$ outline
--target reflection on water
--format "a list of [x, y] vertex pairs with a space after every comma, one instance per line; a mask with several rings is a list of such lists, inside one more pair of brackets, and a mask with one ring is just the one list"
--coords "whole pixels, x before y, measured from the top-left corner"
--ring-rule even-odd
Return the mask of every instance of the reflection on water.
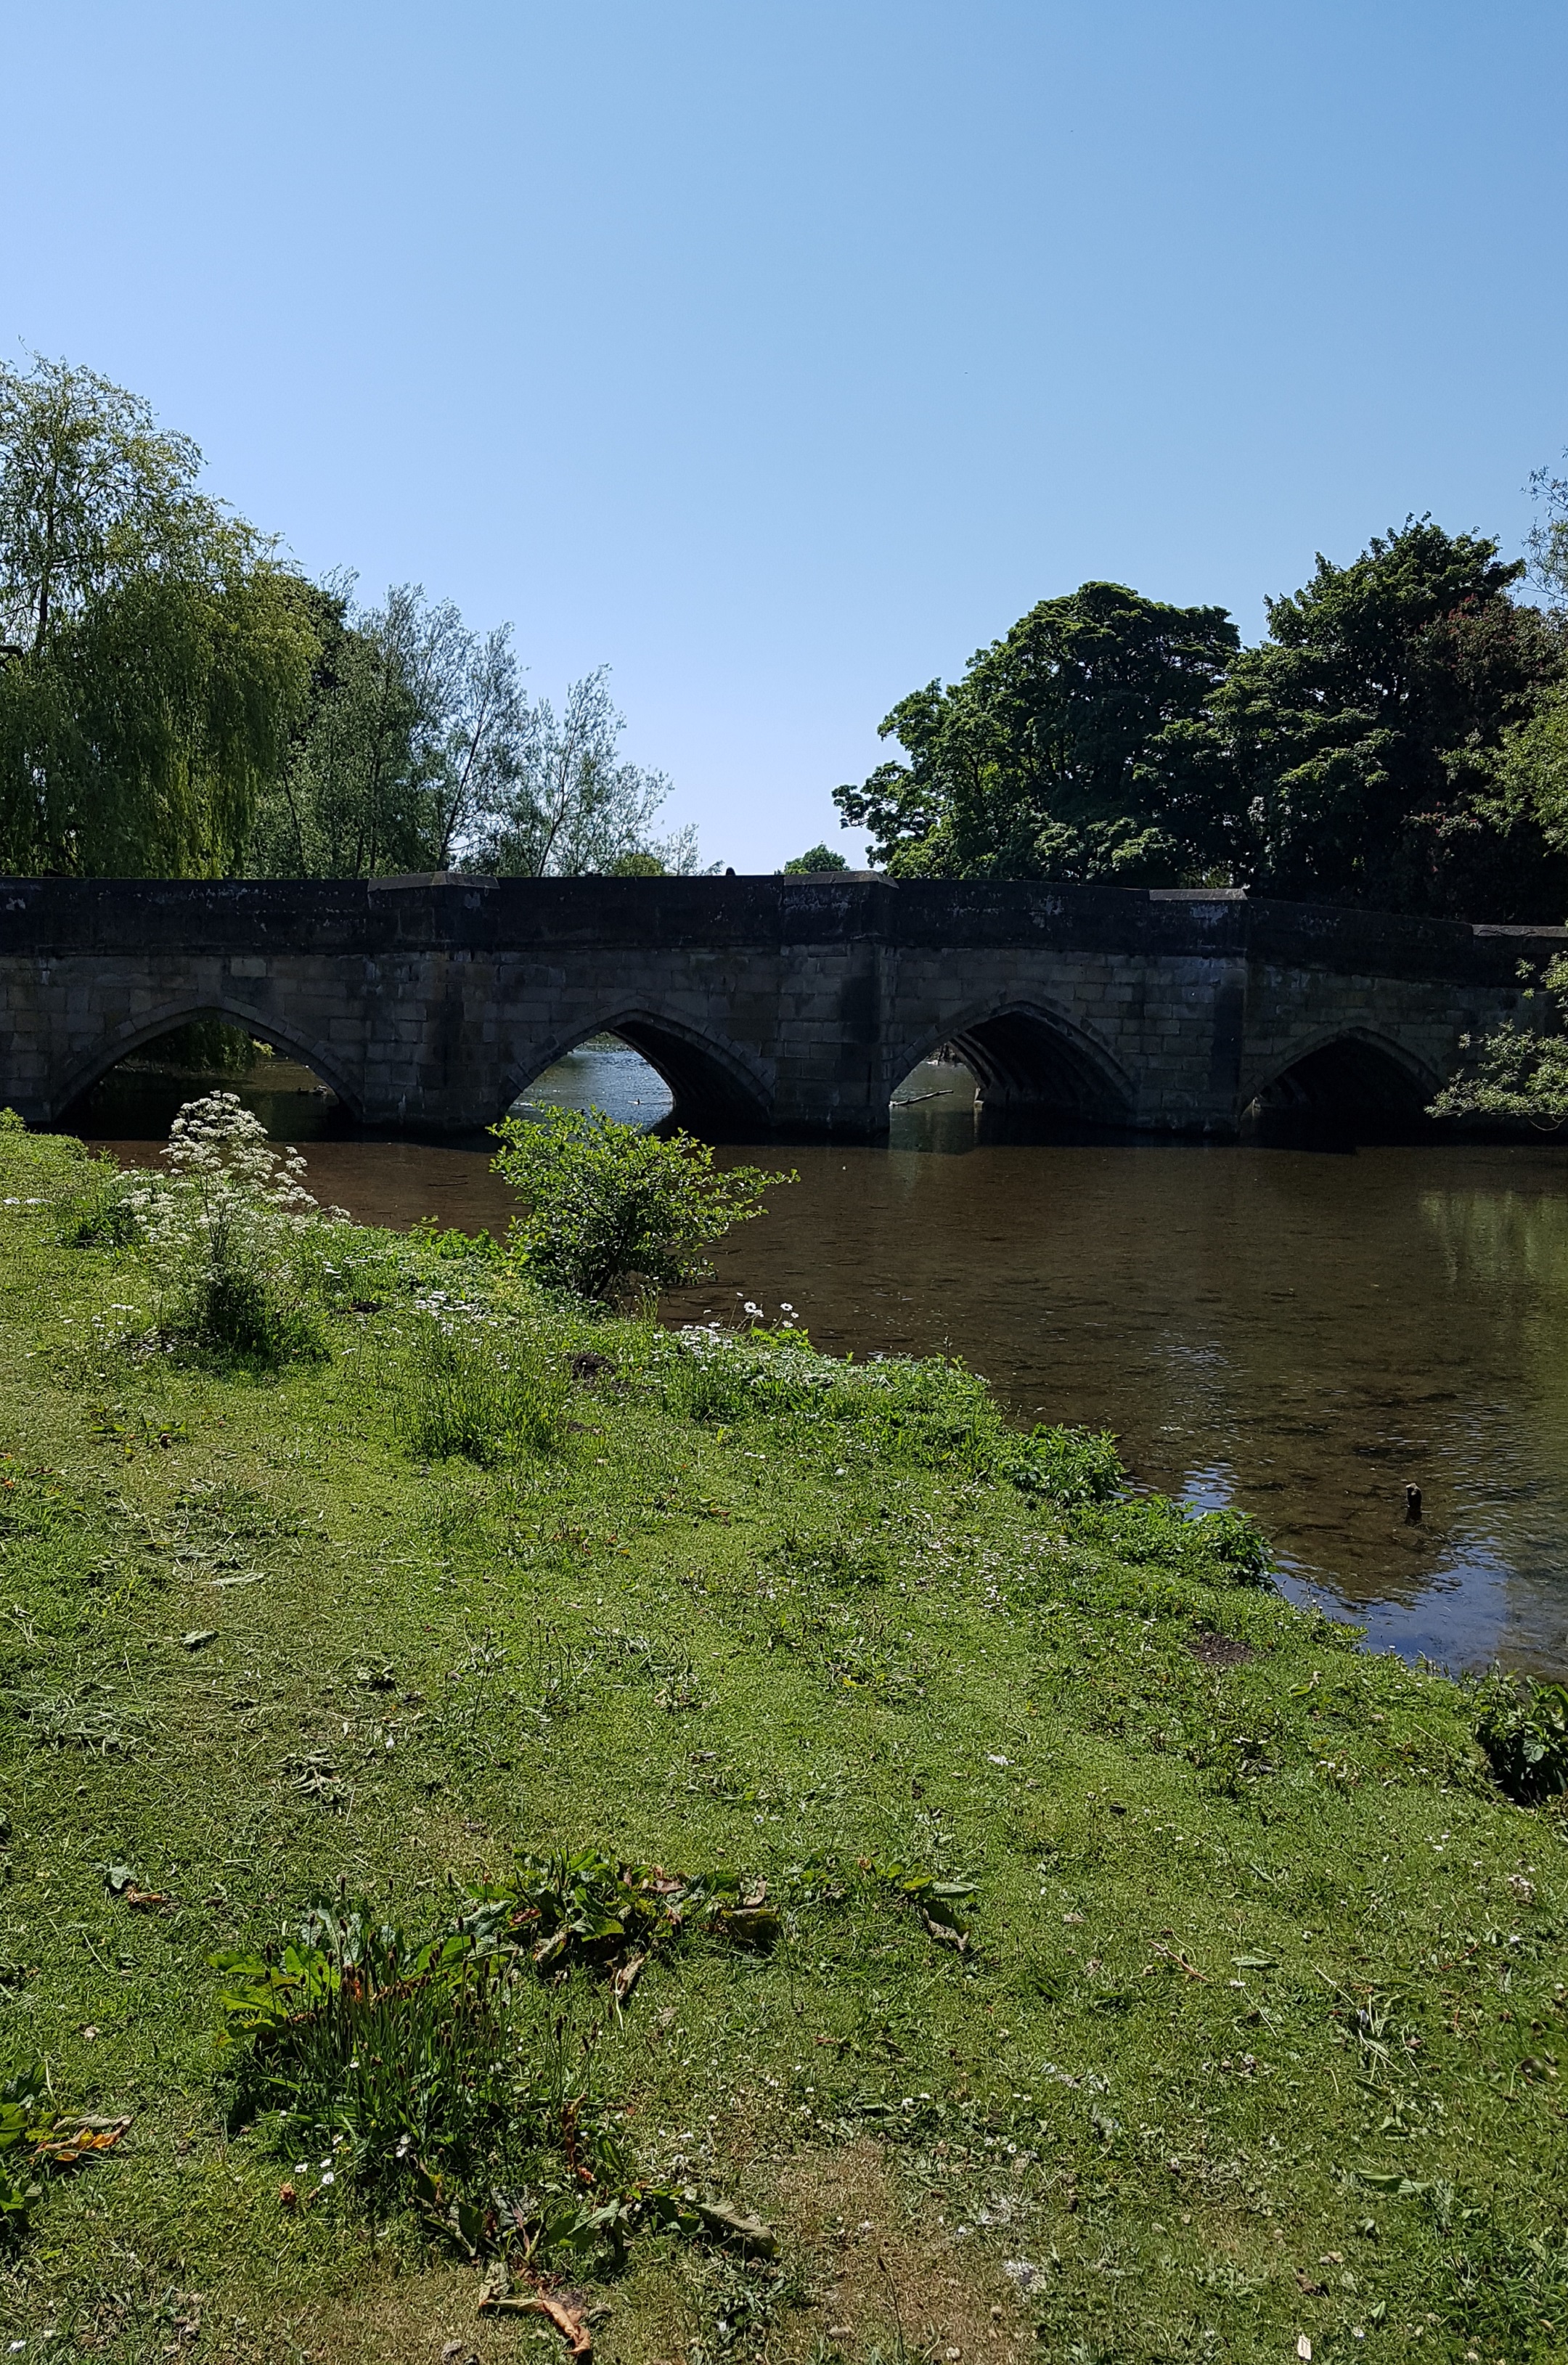
[[[791, 1148], [800, 1184], [771, 1194], [771, 1213], [721, 1249], [715, 1283], [668, 1302], [675, 1318], [725, 1313], [743, 1296], [794, 1303], [819, 1344], [836, 1350], [958, 1352], [986, 1373], [1019, 1416], [1112, 1428], [1136, 1476], [1206, 1506], [1233, 1503], [1255, 1512], [1286, 1559], [1289, 1586], [1368, 1623], [1374, 1640], [1463, 1665], [1502, 1657], [1540, 1669], [1568, 1669], [1568, 1147], [1388, 1147], [1332, 1155], [1303, 1150], [1087, 1141], [991, 1148], [980, 1142], [964, 1072], [929, 1066], [908, 1081], [889, 1149]], [[276, 1135], [307, 1145], [313, 1189], [368, 1221], [504, 1226], [511, 1196], [488, 1171], [482, 1138], [464, 1148], [353, 1138], [336, 1112], [278, 1062], [273, 1090], [246, 1090]], [[620, 1115], [655, 1119], [666, 1105], [633, 1052], [585, 1048], [531, 1089], [532, 1100], [598, 1101]], [[181, 1093], [169, 1084], [159, 1114], [125, 1075], [99, 1088], [80, 1128], [143, 1160]], [[1423, 1489], [1423, 1525], [1403, 1524], [1407, 1482]]]

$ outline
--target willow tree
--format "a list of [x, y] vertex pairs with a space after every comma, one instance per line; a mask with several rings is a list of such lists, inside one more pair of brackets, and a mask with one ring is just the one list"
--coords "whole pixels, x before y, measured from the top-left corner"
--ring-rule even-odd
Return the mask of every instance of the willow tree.
[[305, 588], [255, 530], [196, 489], [201, 455], [190, 439], [159, 428], [147, 403], [91, 371], [40, 359], [26, 373], [0, 366], [0, 865], [17, 874], [218, 876], [237, 867], [260, 796], [283, 766], [307, 701], [317, 640]]

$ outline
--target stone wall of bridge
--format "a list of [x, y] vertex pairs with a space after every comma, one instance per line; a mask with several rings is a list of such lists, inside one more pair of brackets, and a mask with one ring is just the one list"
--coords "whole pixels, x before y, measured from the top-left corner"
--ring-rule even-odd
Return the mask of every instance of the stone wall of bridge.
[[662, 1071], [693, 1126], [875, 1138], [886, 1128], [888, 1102], [915, 1062], [946, 1041], [959, 1045], [991, 1104], [1136, 1127], [1231, 1135], [1250, 1103], [1350, 1095], [1419, 1105], [1456, 1062], [1461, 1039], [1523, 1009], [1518, 963], [1541, 964], [1568, 941], [1561, 929], [1524, 931], [1206, 895], [1009, 884], [831, 879], [198, 882], [0, 881], [0, 1100], [39, 1124], [57, 1119], [106, 1070], [196, 1014], [219, 1014], [306, 1061], [362, 1122], [449, 1132], [489, 1124], [554, 1059], [597, 1031], [618, 1033]]

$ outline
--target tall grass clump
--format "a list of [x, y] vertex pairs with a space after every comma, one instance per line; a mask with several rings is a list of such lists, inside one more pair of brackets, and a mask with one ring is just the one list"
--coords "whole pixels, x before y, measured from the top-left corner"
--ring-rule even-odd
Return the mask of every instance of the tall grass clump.
[[297, 1150], [274, 1149], [261, 1122], [232, 1093], [216, 1092], [185, 1104], [175, 1117], [164, 1156], [172, 1173], [146, 1177], [127, 1200], [152, 1279], [159, 1328], [166, 1337], [240, 1360], [272, 1365], [325, 1354], [324, 1332], [311, 1288], [319, 1228], [343, 1218], [343, 1210], [322, 1210], [304, 1185], [305, 1160]]
[[32, 1133], [16, 1110], [0, 1107], [0, 1205], [53, 1212], [56, 1239], [64, 1247], [123, 1249], [138, 1236], [131, 1197], [147, 1179], [119, 1167], [112, 1159], [95, 1157], [74, 1137]]
[[429, 1462], [460, 1456], [486, 1467], [514, 1452], [549, 1453], [558, 1447], [566, 1431], [569, 1382], [523, 1333], [503, 1330], [473, 1309], [428, 1300], [416, 1315], [399, 1395], [399, 1420], [411, 1452]]
[[678, 1417], [709, 1424], [762, 1420], [804, 1444], [817, 1439], [836, 1456], [951, 1471], [957, 1476], [1002, 1484], [1065, 1508], [1111, 1503], [1126, 1483], [1113, 1437], [1044, 1424], [1025, 1433], [1008, 1425], [984, 1380], [953, 1358], [879, 1357], [859, 1364], [816, 1352], [802, 1332], [788, 1327], [739, 1335], [704, 1325], [655, 1338], [650, 1360], [666, 1407]]

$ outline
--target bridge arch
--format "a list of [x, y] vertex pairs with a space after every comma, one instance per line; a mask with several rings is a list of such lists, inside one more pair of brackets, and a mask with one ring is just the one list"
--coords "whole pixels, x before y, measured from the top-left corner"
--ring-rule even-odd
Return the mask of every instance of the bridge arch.
[[330, 1049], [316, 1039], [230, 997], [208, 997], [196, 1001], [181, 999], [120, 1026], [86, 1052], [80, 1053], [57, 1074], [50, 1097], [54, 1113], [65, 1111], [119, 1063], [192, 1021], [218, 1018], [243, 1028], [248, 1034], [294, 1056], [338, 1095], [352, 1118], [361, 1119], [360, 1098]]
[[976, 1006], [927, 1033], [890, 1077], [894, 1090], [911, 1069], [949, 1043], [976, 1077], [980, 1098], [987, 1107], [1058, 1114], [1093, 1124], [1125, 1126], [1132, 1122], [1137, 1095], [1131, 1080], [1114, 1055], [1063, 1014], [1041, 1003], [1015, 1001], [998, 1006]]
[[514, 1061], [506, 1072], [504, 1107], [510, 1107], [544, 1070], [596, 1035], [611, 1034], [629, 1046], [661, 1077], [672, 1094], [675, 1120], [698, 1129], [756, 1131], [769, 1125], [770, 1081], [757, 1071], [756, 1064], [733, 1044], [699, 1030], [666, 1013], [638, 1005], [599, 1015]]
[[1264, 1115], [1320, 1122], [1371, 1122], [1403, 1126], [1419, 1122], [1443, 1080], [1422, 1059], [1396, 1040], [1368, 1029], [1325, 1030], [1244, 1092], [1244, 1107]]

